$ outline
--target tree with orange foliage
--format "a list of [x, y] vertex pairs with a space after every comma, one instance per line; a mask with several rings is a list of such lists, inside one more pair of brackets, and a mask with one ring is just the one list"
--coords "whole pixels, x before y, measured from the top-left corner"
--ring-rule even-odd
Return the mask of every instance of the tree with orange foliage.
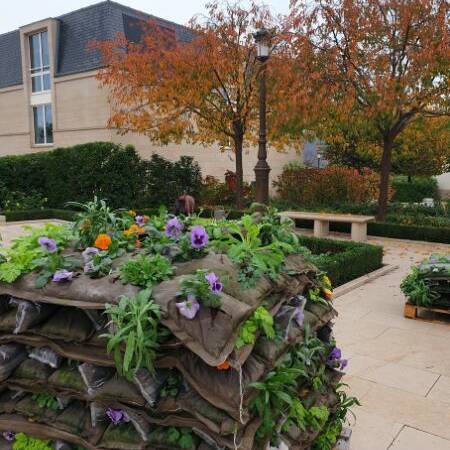
[[253, 33], [260, 26], [272, 26], [273, 20], [267, 9], [252, 4], [247, 8], [234, 4], [225, 3], [222, 8], [217, 1], [207, 5], [208, 17], [193, 19], [190, 24], [192, 32], [191, 37], [183, 42], [176, 39], [174, 32], [149, 21], [141, 43], [129, 43], [122, 35], [109, 42], [97, 42], [94, 46], [100, 49], [104, 58], [105, 69], [99, 72], [98, 77], [102, 86], [108, 88], [113, 111], [109, 123], [122, 133], [135, 132], [147, 135], [153, 141], [163, 143], [184, 141], [206, 145], [216, 143], [224, 147], [233, 143], [237, 180], [237, 206], [242, 207], [243, 169], [243, 147], [248, 142], [256, 142], [258, 128], [257, 123], [257, 82], [261, 66], [256, 57]]
[[282, 124], [284, 128], [303, 126], [306, 117], [310, 128], [317, 130], [319, 135], [336, 122], [347, 122], [350, 127], [366, 122], [374, 130], [378, 144], [382, 147], [380, 170], [380, 190], [378, 202], [378, 219], [384, 220], [386, 213], [393, 150], [404, 130], [417, 120], [450, 114], [449, 80], [450, 74], [450, 3], [445, 0], [291, 0], [291, 53], [294, 65], [287, 77], [292, 79], [290, 83], [283, 79], [284, 86], [293, 86], [292, 90], [283, 94], [289, 101], [288, 114]]

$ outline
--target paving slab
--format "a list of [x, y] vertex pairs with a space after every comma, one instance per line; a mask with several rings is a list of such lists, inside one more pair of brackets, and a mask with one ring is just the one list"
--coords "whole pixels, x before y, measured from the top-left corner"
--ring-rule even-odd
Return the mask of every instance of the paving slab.
[[450, 450], [450, 442], [441, 438], [411, 427], [404, 427], [399, 434], [393, 443], [389, 448], [391, 450]]

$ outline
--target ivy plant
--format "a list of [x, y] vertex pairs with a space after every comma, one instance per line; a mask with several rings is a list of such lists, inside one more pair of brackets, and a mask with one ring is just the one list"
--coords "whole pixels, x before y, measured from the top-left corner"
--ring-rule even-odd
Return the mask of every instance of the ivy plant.
[[160, 319], [160, 307], [151, 298], [151, 289], [141, 290], [134, 299], [123, 295], [117, 305], [106, 304], [106, 312], [111, 319], [111, 331], [102, 336], [108, 338], [107, 351], [113, 354], [118, 373], [131, 380], [136, 369], [144, 367], [154, 374], [154, 362], [158, 345], [158, 327]]

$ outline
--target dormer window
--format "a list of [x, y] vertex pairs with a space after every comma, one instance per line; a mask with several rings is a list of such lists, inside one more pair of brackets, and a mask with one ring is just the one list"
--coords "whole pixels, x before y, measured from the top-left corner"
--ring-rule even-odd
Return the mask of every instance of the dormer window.
[[50, 91], [50, 63], [48, 41], [48, 31], [41, 31], [43, 32], [36, 33], [29, 36], [30, 57], [31, 67], [31, 76], [32, 92], [34, 93], [46, 91]]

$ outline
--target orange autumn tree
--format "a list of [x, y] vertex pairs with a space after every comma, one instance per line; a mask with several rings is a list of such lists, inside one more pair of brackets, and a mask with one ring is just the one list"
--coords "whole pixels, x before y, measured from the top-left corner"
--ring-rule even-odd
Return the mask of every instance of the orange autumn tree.
[[106, 68], [99, 72], [98, 78], [102, 86], [109, 89], [112, 112], [109, 124], [123, 133], [136, 132], [148, 136], [152, 141], [162, 143], [186, 141], [205, 145], [218, 144], [223, 148], [232, 144], [235, 159], [237, 180], [237, 206], [242, 207], [243, 169], [243, 150], [246, 143], [256, 141], [257, 133], [258, 77], [262, 66], [256, 58], [253, 33], [260, 26], [271, 26], [273, 21], [269, 11], [252, 3], [247, 9], [237, 4], [212, 2], [207, 5], [207, 16], [193, 19], [190, 24], [191, 37], [182, 41], [176, 38], [174, 31], [150, 22], [146, 24], [144, 35], [141, 43], [127, 42], [124, 36], [118, 36], [114, 41], [98, 42], [94, 45], [101, 50]]
[[380, 179], [380, 190], [378, 202], [378, 219], [383, 220], [386, 214], [393, 151], [403, 132], [415, 121], [449, 114], [450, 39], [449, 20], [450, 3], [446, 0], [293, 0], [290, 20], [291, 38], [291, 53], [294, 63], [293, 68], [289, 73], [291, 83], [284, 81], [285, 86], [292, 86], [292, 90], [284, 95], [289, 99], [288, 115], [281, 125], [289, 130], [290, 126], [295, 131], [306, 122], [320, 136], [326, 136], [336, 123], [347, 122], [351, 128], [360, 124], [374, 130], [377, 143], [381, 146]]

